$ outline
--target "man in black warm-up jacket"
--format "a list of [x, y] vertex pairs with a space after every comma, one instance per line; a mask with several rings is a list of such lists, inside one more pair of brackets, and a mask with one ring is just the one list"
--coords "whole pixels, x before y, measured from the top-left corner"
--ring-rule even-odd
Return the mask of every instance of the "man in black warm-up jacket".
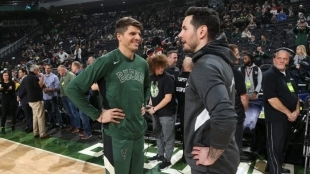
[[190, 165], [192, 174], [212, 173], [223, 174], [236, 174], [239, 163], [239, 154], [237, 145], [235, 141], [234, 134], [237, 120], [236, 115], [232, 101], [234, 101], [235, 94], [234, 79], [231, 67], [232, 63], [229, 57], [234, 56], [232, 52], [228, 47], [228, 43], [224, 40], [215, 40], [216, 35], [219, 31], [219, 20], [218, 16], [214, 10], [203, 7], [190, 7], [187, 11], [182, 26], [182, 30], [179, 36], [183, 43], [183, 50], [189, 52], [194, 53], [193, 59], [194, 65], [188, 81], [185, 94], [185, 116], [184, 114], [185, 130], [185, 157], [188, 164]]

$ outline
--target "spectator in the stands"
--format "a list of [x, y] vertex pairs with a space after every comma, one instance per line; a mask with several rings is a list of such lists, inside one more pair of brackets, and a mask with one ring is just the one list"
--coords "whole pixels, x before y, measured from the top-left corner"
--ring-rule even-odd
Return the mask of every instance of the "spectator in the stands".
[[264, 1], [266, 2], [262, 5], [262, 9], [266, 9], [271, 8], [268, 2], [269, 1]]
[[261, 27], [261, 28], [265, 29], [269, 27], [271, 20], [271, 18], [273, 14], [272, 14], [267, 10], [269, 9], [262, 9], [262, 15], [261, 22], [262, 20]]
[[299, 19], [297, 22], [300, 22], [300, 20], [306, 20], [306, 18], [304, 14], [303, 13], [299, 13], [298, 15]]
[[284, 14], [288, 15], [289, 13], [289, 12], [285, 5], [282, 3], [280, 6], [279, 10], [278, 8], [278, 12], [279, 14], [282, 10]]
[[266, 36], [265, 35], [261, 35], [261, 38], [259, 42], [259, 45], [270, 45], [270, 41], [266, 39]]
[[85, 45], [82, 45], [81, 50], [81, 55], [82, 59], [81, 57], [82, 63], [85, 63], [87, 59], [88, 53], [88, 52]]
[[248, 26], [249, 29], [252, 30], [257, 28], [257, 25], [255, 21], [253, 20], [251, 20]]
[[61, 49], [60, 48], [58, 55], [59, 62], [60, 64], [64, 63], [64, 61], [68, 59], [70, 56], [65, 52]]
[[305, 15], [306, 15], [306, 10], [302, 4], [300, 5], [299, 6], [298, 11], [297, 9], [298, 14], [301, 13]]
[[277, 15], [277, 21], [279, 21], [279, 22], [287, 20], [287, 16], [283, 11], [279, 11], [281, 12]]
[[82, 58], [81, 53], [82, 51], [79, 45], [77, 45], [73, 55], [73, 59], [76, 61], [82, 62], [81, 61]]
[[306, 48], [304, 45], [301, 45], [297, 46], [296, 50], [296, 54], [293, 60], [294, 60], [294, 65], [296, 65], [296, 69], [299, 69], [300, 67], [300, 62], [306, 58], [307, 57]]
[[294, 32], [296, 36], [295, 43], [296, 47], [298, 45], [303, 45], [307, 46], [308, 42], [308, 40], [307, 35], [308, 35], [310, 30], [308, 26], [307, 28], [307, 24], [304, 19], [301, 19], [294, 29], [293, 28], [293, 32]]
[[270, 25], [274, 27], [276, 27], [278, 22], [276, 16], [277, 15], [272, 15], [270, 22]]
[[239, 30], [239, 28], [235, 28], [234, 32], [232, 32], [231, 37], [235, 39], [240, 39], [241, 38], [241, 34]]
[[245, 28], [241, 35], [241, 38], [246, 38], [247, 39], [251, 38], [251, 32], [247, 29], [249, 28]]
[[272, 7], [270, 11], [271, 14], [276, 15], [278, 14], [278, 12], [277, 8], [273, 7]]
[[250, 45], [256, 45], [257, 43], [257, 42], [254, 35], [252, 35], [249, 40], [248, 43]]
[[290, 5], [288, 11], [288, 16], [294, 16], [295, 14], [294, 15], [295, 11], [292, 5]]
[[253, 52], [254, 62], [259, 68], [262, 64], [271, 64], [271, 59], [269, 59], [269, 56], [264, 52], [263, 51], [261, 46], [258, 46], [256, 50], [256, 51]]
[[92, 56], [91, 56], [89, 57], [88, 58], [87, 65], [91, 65], [95, 60], [96, 59]]
[[245, 18], [246, 16], [246, 21], [249, 22], [253, 21], [254, 17], [251, 13], [250, 10], [249, 13], [248, 11], [246, 15]]

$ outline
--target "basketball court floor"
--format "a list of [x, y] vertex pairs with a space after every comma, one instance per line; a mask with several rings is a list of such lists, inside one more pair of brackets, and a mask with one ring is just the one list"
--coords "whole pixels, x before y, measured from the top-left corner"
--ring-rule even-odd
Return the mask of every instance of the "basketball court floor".
[[[33, 133], [24, 133], [21, 126], [15, 132], [11, 132], [10, 128], [6, 128], [7, 134], [0, 134], [0, 174], [46, 174], [50, 173], [59, 174], [105, 174], [104, 166], [102, 158], [103, 154], [103, 146], [102, 141], [97, 134], [86, 140], [80, 140], [78, 135], [70, 133], [65, 130], [60, 130], [54, 129], [48, 132], [52, 134], [52, 138], [43, 140], [33, 138]], [[190, 174], [190, 170], [189, 166], [181, 161], [182, 153], [183, 153], [180, 147], [175, 147], [173, 156], [171, 161], [172, 163], [171, 167], [165, 170], [159, 171], [158, 166], [158, 162], [148, 162], [147, 158], [156, 155], [156, 141], [146, 138], [144, 149], [145, 154], [144, 173], [147, 174]], [[266, 161], [262, 160], [257, 160], [249, 163], [240, 163], [238, 170], [238, 174], [258, 174], [265, 170], [266, 165]], [[303, 170], [301, 166], [286, 165], [285, 167], [290, 169], [292, 174], [303, 174]]]

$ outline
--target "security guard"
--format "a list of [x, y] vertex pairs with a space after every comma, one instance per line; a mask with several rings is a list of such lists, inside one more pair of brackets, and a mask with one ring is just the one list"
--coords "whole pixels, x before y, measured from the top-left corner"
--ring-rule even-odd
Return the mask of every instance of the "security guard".
[[296, 119], [299, 114], [299, 109], [298, 86], [293, 74], [289, 72], [286, 68], [289, 62], [290, 54], [294, 54], [294, 52], [287, 48], [280, 48], [276, 50], [275, 55], [273, 59], [273, 66], [264, 74], [263, 79], [263, 83], [265, 118], [266, 123], [267, 145], [267, 152], [269, 168], [270, 174], [290, 173], [289, 169], [281, 168], [284, 161], [284, 153], [290, 137], [292, 124]]

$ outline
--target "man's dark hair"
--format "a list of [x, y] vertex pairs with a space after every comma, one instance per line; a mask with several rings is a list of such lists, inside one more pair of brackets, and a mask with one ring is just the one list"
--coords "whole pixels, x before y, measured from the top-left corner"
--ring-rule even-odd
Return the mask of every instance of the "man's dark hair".
[[27, 75], [28, 73], [28, 71], [24, 68], [22, 68], [18, 69]]
[[206, 7], [191, 7], [186, 11], [185, 16], [193, 16], [191, 22], [190, 22], [194, 27], [195, 30], [197, 30], [200, 26], [205, 25], [207, 26], [208, 30], [208, 39], [211, 40], [215, 40], [216, 36], [219, 32], [220, 28], [220, 21], [218, 16], [216, 12], [212, 9], [210, 9]]
[[53, 68], [51, 64], [47, 63], [47, 64], [44, 65], [47, 66], [48, 66], [52, 69]]
[[247, 52], [247, 53], [244, 54], [244, 56], [248, 56], [251, 61], [251, 63], [253, 63], [254, 57], [253, 55]]
[[116, 22], [115, 29], [115, 33], [118, 34], [116, 33], [124, 34], [127, 30], [129, 26], [133, 26], [139, 28], [141, 31], [143, 28], [143, 27], [141, 23], [135, 19], [130, 17], [124, 17], [120, 19]]
[[168, 58], [171, 54], [176, 53], [176, 54], [179, 53], [175, 50], [171, 50], [167, 52], [167, 56]]

